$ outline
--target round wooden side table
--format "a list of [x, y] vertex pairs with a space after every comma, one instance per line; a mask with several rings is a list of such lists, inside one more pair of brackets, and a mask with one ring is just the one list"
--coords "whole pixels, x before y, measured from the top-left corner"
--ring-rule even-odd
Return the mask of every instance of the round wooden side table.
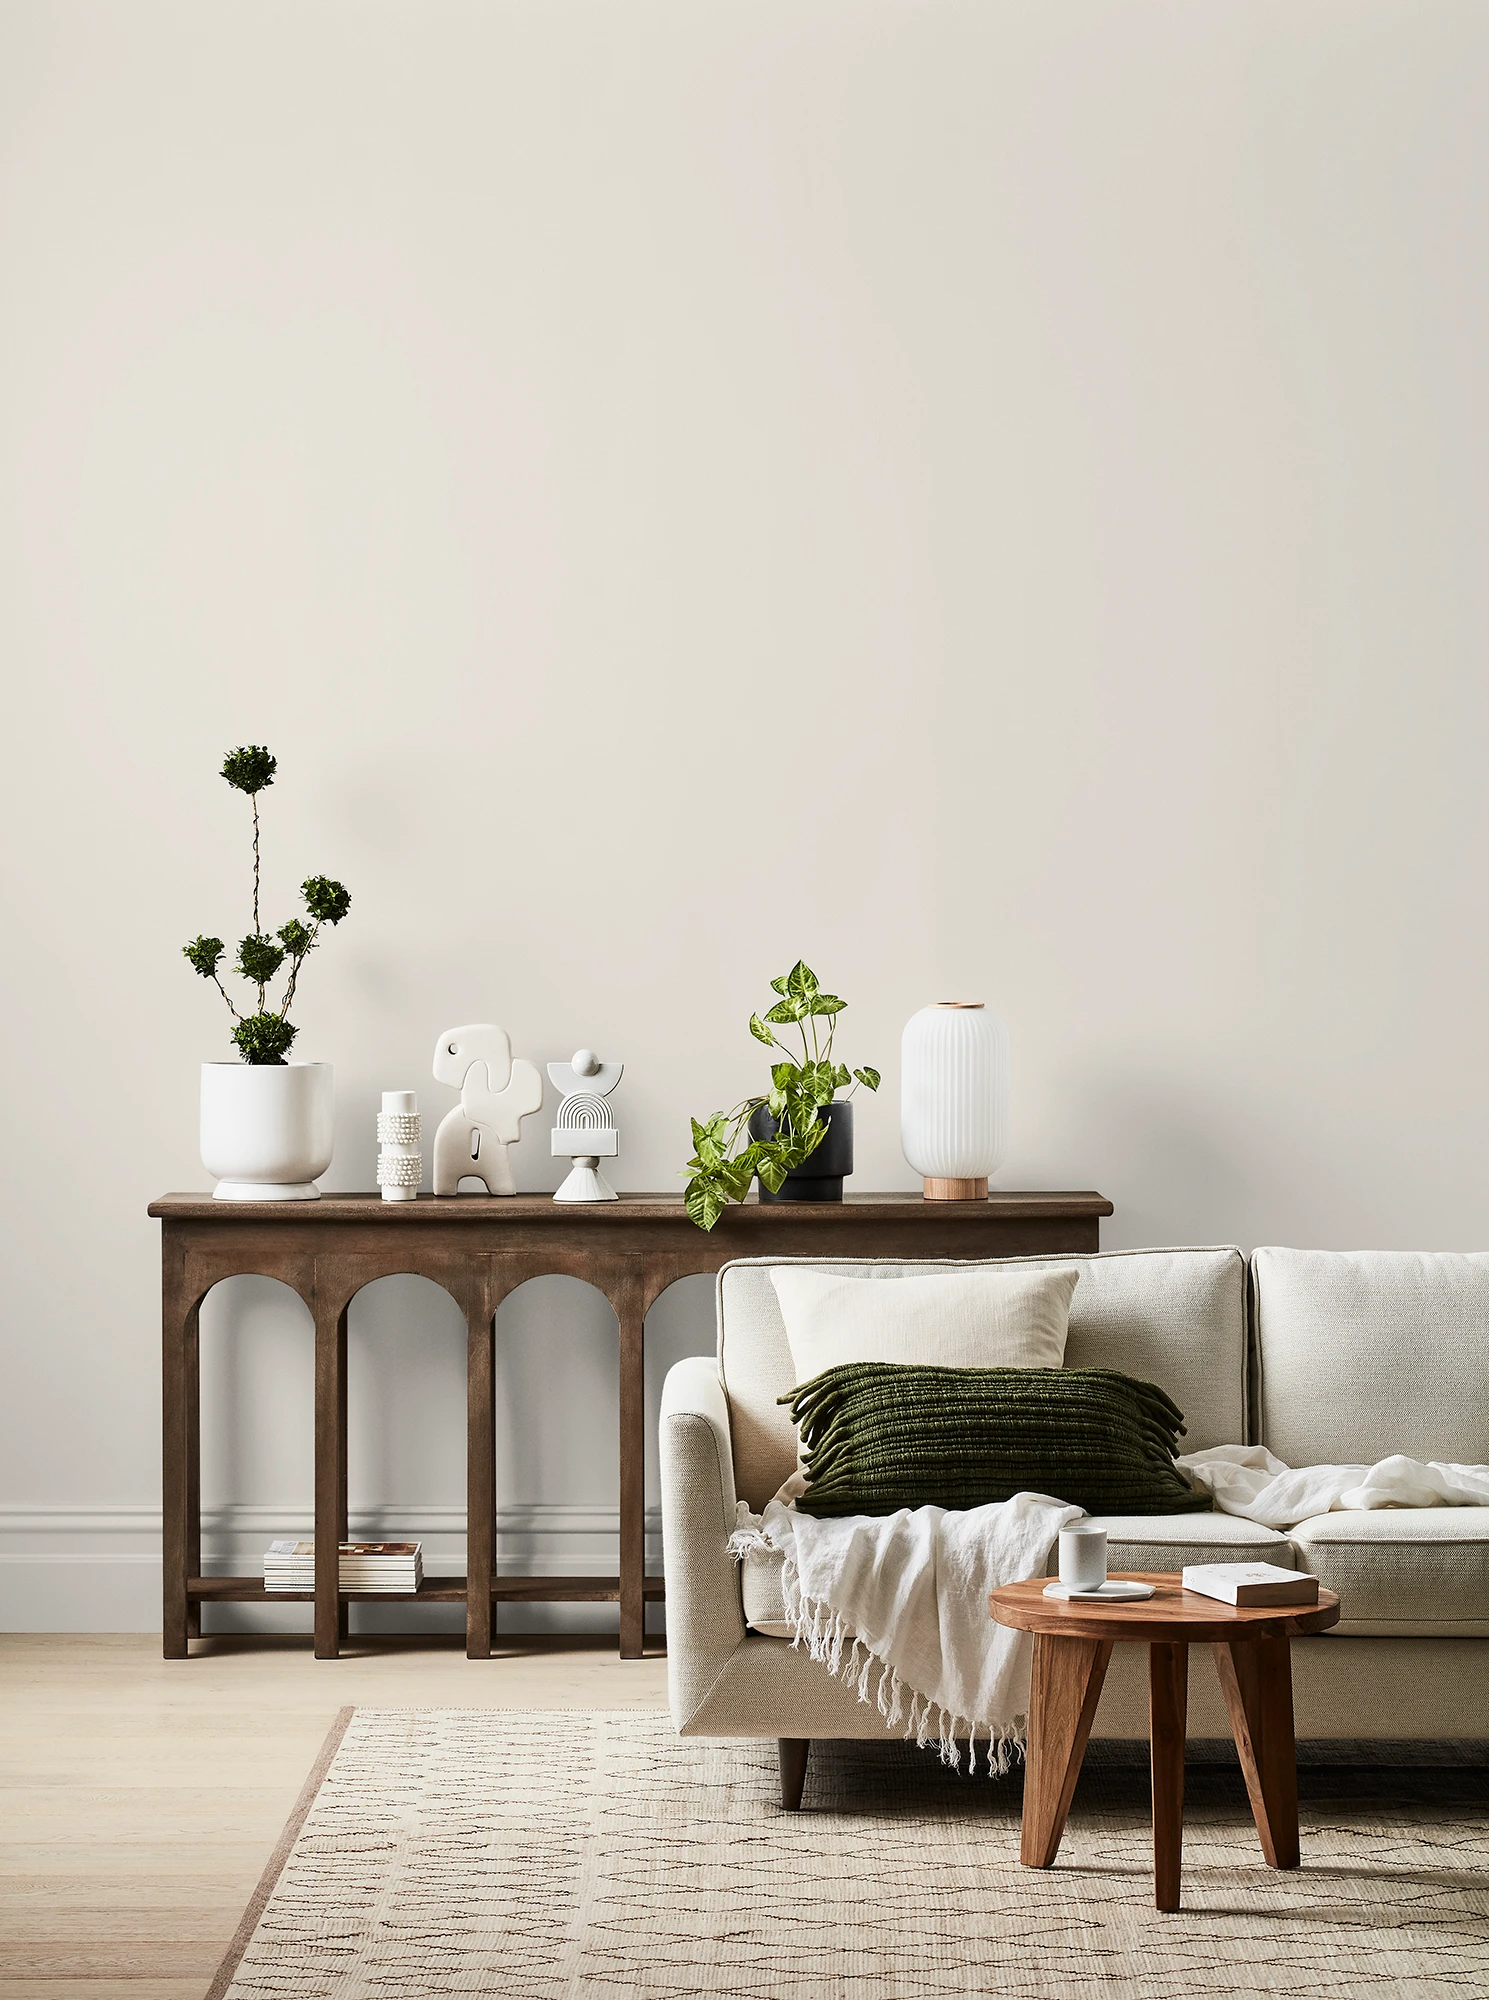
[[1146, 1640], [1150, 1650], [1150, 1734], [1155, 1903], [1162, 1912], [1179, 1909], [1189, 1644], [1211, 1643], [1265, 1859], [1279, 1870], [1300, 1865], [1290, 1639], [1322, 1631], [1339, 1621], [1339, 1598], [1321, 1587], [1317, 1606], [1235, 1607], [1186, 1590], [1174, 1574], [1124, 1573], [1122, 1578], [1154, 1585], [1153, 1598], [1106, 1605], [1048, 1598], [1044, 1576], [1001, 1587], [988, 1597], [993, 1620], [1034, 1634], [1021, 1850], [1024, 1865], [1049, 1868], [1055, 1860], [1114, 1643]]

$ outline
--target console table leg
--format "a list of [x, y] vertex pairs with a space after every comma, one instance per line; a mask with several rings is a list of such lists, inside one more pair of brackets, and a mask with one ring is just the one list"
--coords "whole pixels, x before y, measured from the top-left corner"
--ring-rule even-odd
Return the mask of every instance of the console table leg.
[[184, 1277], [167, 1267], [163, 1303], [163, 1460], [162, 1465], [163, 1657], [188, 1658], [190, 1638], [200, 1629], [200, 1613], [187, 1596], [187, 1576], [200, 1573], [199, 1447], [200, 1416], [197, 1357], [199, 1342], [199, 1308], [185, 1303]]
[[1180, 1904], [1183, 1808], [1187, 1722], [1188, 1642], [1150, 1644], [1150, 1734], [1155, 1908], [1167, 1912], [1178, 1911]]
[[315, 1570], [314, 1649], [316, 1658], [337, 1658], [345, 1629], [347, 1608], [341, 1603], [339, 1587], [339, 1548], [347, 1527], [347, 1405], [346, 1401], [347, 1315], [345, 1307], [333, 1315], [316, 1307], [315, 1434]]
[[339, 1544], [349, 1539], [349, 1460], [347, 1311], [342, 1311], [338, 1321], [337, 1350], [337, 1434], [338, 1442], [337, 1525], [338, 1560], [337, 1630], [338, 1646], [348, 1643], [350, 1636], [350, 1603], [339, 1593]]
[[492, 1583], [494, 1563], [495, 1449], [494, 1314], [484, 1299], [468, 1309], [467, 1456], [467, 1553], [466, 1648], [468, 1659], [483, 1659], [491, 1656], [493, 1621]]
[[637, 1659], [644, 1653], [644, 1588], [645, 1564], [644, 1479], [645, 1441], [644, 1369], [645, 1302], [640, 1270], [623, 1275], [610, 1297], [618, 1319], [619, 1455], [619, 1651], [622, 1658]]
[[1295, 1738], [1289, 1640], [1284, 1638], [1215, 1645], [1213, 1650], [1265, 1860], [1273, 1868], [1290, 1869], [1300, 1865]]

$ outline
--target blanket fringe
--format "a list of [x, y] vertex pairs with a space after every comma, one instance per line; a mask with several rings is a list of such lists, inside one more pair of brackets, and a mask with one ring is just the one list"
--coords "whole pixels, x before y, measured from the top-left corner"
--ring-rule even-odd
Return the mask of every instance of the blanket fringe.
[[[904, 1682], [895, 1668], [854, 1631], [828, 1602], [803, 1597], [795, 1564], [783, 1550], [783, 1599], [793, 1648], [806, 1648], [811, 1659], [854, 1688], [860, 1701], [875, 1706], [889, 1728], [904, 1724], [903, 1734], [920, 1748], [934, 1745], [943, 1765], [956, 1771], [961, 1768], [960, 1742], [967, 1742], [969, 1775], [977, 1769], [976, 1734], [980, 1727], [988, 1737], [983, 1757], [988, 1776], [1003, 1776], [1026, 1747], [1026, 1716], [1016, 1716], [1011, 1725], [1000, 1729], [980, 1719], [955, 1716]], [[737, 1506], [738, 1525], [728, 1539], [728, 1553], [738, 1562], [751, 1553], [773, 1553], [777, 1548], [751, 1514], [746, 1502]]]
[[948, 1769], [961, 1769], [961, 1743], [968, 1743], [968, 1774], [977, 1771], [976, 1735], [980, 1728], [987, 1737], [983, 1759], [989, 1776], [1005, 1774], [1025, 1748], [1025, 1717], [1017, 1717], [1008, 1728], [998, 1729], [981, 1720], [954, 1715], [907, 1684], [889, 1662], [875, 1652], [828, 1603], [803, 1597], [789, 1557], [786, 1562], [785, 1610], [794, 1648], [806, 1648], [811, 1659], [853, 1687], [860, 1701], [874, 1706], [890, 1728], [904, 1722], [904, 1736], [921, 1748], [934, 1746], [941, 1761]]

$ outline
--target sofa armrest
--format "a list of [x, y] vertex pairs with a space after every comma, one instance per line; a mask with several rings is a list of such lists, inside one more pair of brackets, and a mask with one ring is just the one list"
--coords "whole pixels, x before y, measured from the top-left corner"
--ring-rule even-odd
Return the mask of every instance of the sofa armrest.
[[745, 1636], [738, 1569], [726, 1546], [735, 1524], [735, 1490], [727, 1399], [712, 1357], [692, 1357], [673, 1365], [664, 1381], [659, 1442], [665, 1561], [669, 1696], [674, 1725], [682, 1731]]

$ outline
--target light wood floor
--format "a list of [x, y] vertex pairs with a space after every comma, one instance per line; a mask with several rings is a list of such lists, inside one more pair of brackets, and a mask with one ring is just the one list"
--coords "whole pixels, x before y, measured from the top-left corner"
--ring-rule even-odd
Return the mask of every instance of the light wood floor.
[[612, 1641], [520, 1640], [491, 1662], [467, 1662], [460, 1641], [384, 1639], [343, 1660], [316, 1662], [302, 1640], [212, 1640], [189, 1662], [164, 1662], [152, 1637], [0, 1635], [0, 2000], [201, 2000], [335, 1714], [343, 1706], [665, 1707], [665, 1658], [620, 1662]]

